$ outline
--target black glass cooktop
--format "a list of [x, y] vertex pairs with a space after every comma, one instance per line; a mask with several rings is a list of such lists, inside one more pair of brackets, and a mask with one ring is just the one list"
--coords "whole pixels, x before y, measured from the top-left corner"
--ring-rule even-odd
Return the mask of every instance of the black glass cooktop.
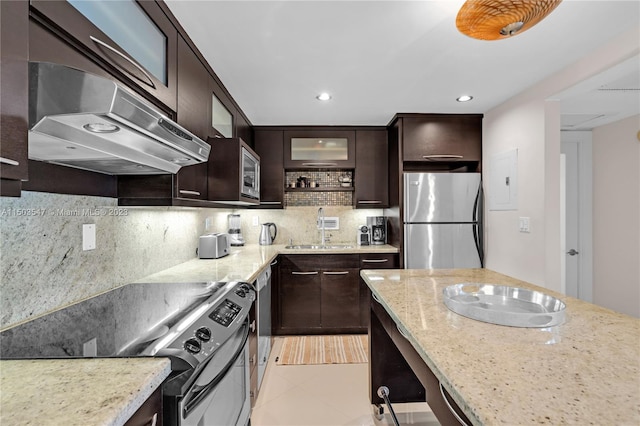
[[200, 304], [222, 290], [228, 284], [223, 282], [209, 282], [207, 283], [180, 283], [130, 284], [123, 286], [6, 330], [0, 334], [0, 358], [55, 358], [91, 356], [108, 357], [121, 356], [135, 356], [148, 344], [162, 335], [165, 331]]

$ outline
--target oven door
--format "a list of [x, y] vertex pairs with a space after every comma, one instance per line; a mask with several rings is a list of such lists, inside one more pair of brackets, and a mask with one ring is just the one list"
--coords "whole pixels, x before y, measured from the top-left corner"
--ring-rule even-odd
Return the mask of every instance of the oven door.
[[204, 361], [202, 366], [197, 369], [190, 381], [191, 383], [178, 405], [181, 426], [219, 426], [238, 425], [243, 426], [248, 424], [250, 415], [250, 403], [249, 390], [250, 386], [248, 341], [249, 329], [247, 322], [240, 329], [219, 348], [215, 352], [210, 358]]
[[259, 160], [252, 155], [248, 150], [242, 147], [242, 172], [241, 181], [242, 195], [256, 199], [260, 199], [260, 167]]

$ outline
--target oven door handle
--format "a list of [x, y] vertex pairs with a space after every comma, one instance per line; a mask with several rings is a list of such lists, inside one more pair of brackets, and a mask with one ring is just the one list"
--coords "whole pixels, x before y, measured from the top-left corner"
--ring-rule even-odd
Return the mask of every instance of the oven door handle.
[[184, 398], [184, 404], [183, 415], [185, 419], [194, 407], [215, 388], [226, 375], [236, 362], [238, 358], [244, 350], [249, 336], [248, 317], [242, 327], [245, 329], [241, 343], [233, 356], [224, 367], [211, 382], [204, 386], [198, 386], [194, 384], [191, 387]]

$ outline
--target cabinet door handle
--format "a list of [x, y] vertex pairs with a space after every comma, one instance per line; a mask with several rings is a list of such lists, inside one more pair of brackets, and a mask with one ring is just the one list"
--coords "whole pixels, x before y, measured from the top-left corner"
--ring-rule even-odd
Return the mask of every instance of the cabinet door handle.
[[179, 193], [182, 194], [187, 195], [191, 195], [200, 196], [201, 194], [201, 193], [197, 191], [187, 190], [179, 190]]
[[292, 275], [317, 275], [318, 273], [317, 271], [309, 272], [301, 272], [291, 271]]
[[330, 275], [346, 275], [350, 273], [347, 271], [323, 271], [323, 274]]
[[362, 204], [382, 204], [382, 201], [378, 200], [359, 200], [361, 201], [357, 201], [357, 203]]
[[365, 263], [385, 263], [389, 261], [389, 259], [363, 259], [362, 262]]
[[274, 266], [278, 264], [278, 260], [277, 259], [275, 260], [269, 264], [271, 265], [269, 266]]
[[333, 162], [312, 162], [308, 163], [303, 163], [303, 166], [337, 166], [337, 163]]
[[440, 392], [445, 403], [448, 408], [453, 415], [460, 424], [464, 426], [468, 426], [468, 425], [458, 414], [453, 408], [450, 403], [444, 392], [444, 388], [441, 382], [439, 384]]
[[104, 47], [114, 53], [118, 55], [127, 61], [142, 73], [149, 81], [145, 83], [155, 89], [156, 88], [150, 75], [139, 65], [127, 56], [113, 47], [102, 41], [98, 39], [93, 36], [90, 36], [90, 39], [96, 43]]
[[155, 426], [157, 425], [158, 417], [158, 413], [154, 413], [153, 417], [152, 418], [150, 423], [148, 424], [151, 426]]
[[250, 326], [249, 327], [251, 332], [255, 332], [256, 330], [256, 322], [254, 319], [250, 324]]
[[423, 155], [423, 159], [430, 161], [437, 161], [456, 160], [460, 160], [464, 158], [462, 155], [444, 154], [442, 155]]
[[19, 162], [8, 158], [2, 157], [0, 157], [0, 163], [14, 166], [18, 166], [19, 164]]

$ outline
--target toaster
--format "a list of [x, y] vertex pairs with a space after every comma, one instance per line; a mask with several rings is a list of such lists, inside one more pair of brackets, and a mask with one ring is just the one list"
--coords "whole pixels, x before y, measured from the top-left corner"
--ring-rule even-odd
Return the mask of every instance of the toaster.
[[199, 238], [198, 255], [200, 259], [216, 259], [228, 255], [230, 250], [230, 246], [229, 235], [225, 233], [213, 233], [200, 236]]

